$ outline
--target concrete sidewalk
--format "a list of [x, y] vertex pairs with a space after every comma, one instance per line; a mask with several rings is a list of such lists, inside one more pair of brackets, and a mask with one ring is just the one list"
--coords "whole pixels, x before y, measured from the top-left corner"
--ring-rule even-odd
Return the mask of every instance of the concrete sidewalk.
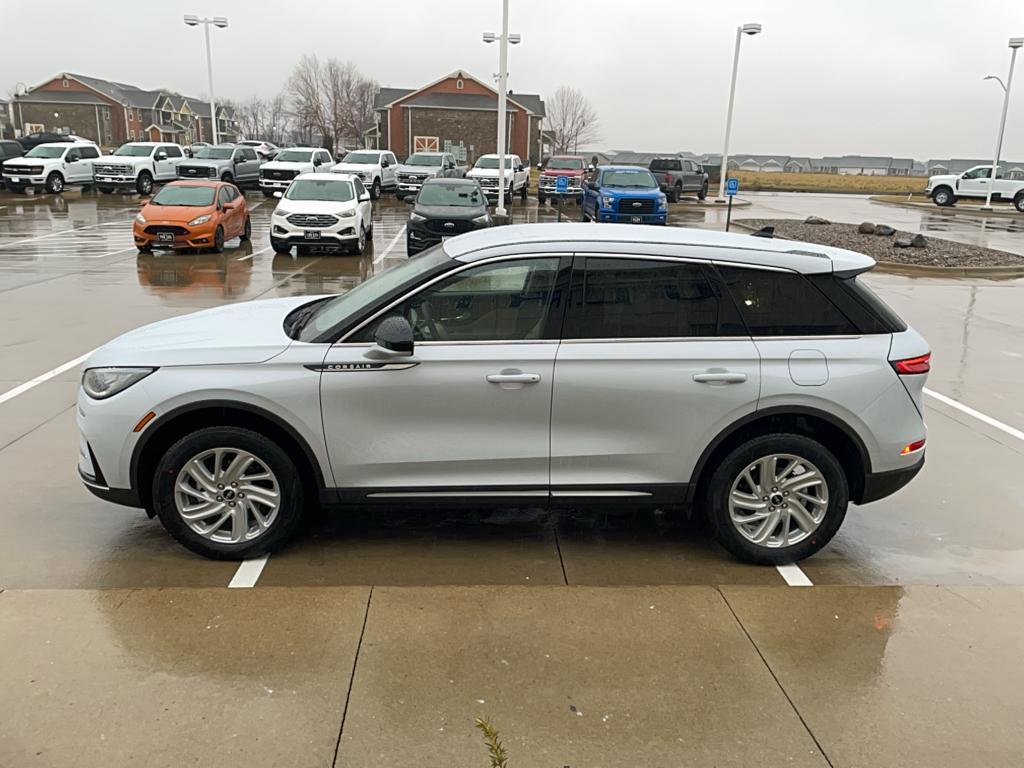
[[265, 587], [253, 589], [15, 590], [0, 594], [0, 761], [3, 766], [237, 766], [486, 766], [487, 756], [472, 721], [489, 716], [507, 744], [512, 766], [919, 766], [931, 768], [1018, 766], [1024, 742], [1018, 723], [1023, 698], [1024, 588], [848, 587], [554, 587]]

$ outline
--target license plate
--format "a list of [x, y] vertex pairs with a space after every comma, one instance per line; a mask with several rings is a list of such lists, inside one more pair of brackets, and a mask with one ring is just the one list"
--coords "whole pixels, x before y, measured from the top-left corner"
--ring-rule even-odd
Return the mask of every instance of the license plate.
[[158, 240], [162, 242], [173, 242], [174, 237], [173, 233], [165, 232], [159, 232], [158, 235]]
[[631, 216], [631, 223], [638, 224], [642, 223], [642, 216]]
[[98, 176], [96, 180], [100, 182], [112, 181], [113, 180], [109, 177]]
[[317, 240], [321, 239], [321, 232], [317, 231], [312, 231], [308, 230], [303, 233], [306, 240]]

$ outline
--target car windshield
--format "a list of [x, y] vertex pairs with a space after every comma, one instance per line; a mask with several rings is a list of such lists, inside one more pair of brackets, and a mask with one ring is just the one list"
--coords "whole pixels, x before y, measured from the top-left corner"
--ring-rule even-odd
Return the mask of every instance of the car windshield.
[[479, 207], [484, 203], [479, 188], [475, 183], [468, 184], [464, 183], [427, 183], [421, 189], [417, 197], [417, 203], [423, 205], [471, 207]]
[[310, 162], [312, 154], [311, 151], [288, 150], [280, 151], [275, 158], [276, 161], [293, 162]]
[[116, 150], [113, 154], [118, 156], [148, 157], [153, 151], [153, 146], [127, 145], [123, 145]]
[[[480, 169], [499, 169], [499, 161], [498, 157], [489, 157], [485, 156], [478, 159], [474, 167]], [[512, 168], [512, 157], [505, 157], [505, 168]]]
[[410, 156], [406, 161], [406, 165], [417, 166], [429, 166], [436, 167], [442, 165], [442, 156], [437, 154], [429, 154], [417, 153]]
[[681, 170], [681, 165], [680, 161], [671, 159], [653, 159], [650, 164], [650, 170], [659, 172], [670, 171], [677, 171]]
[[197, 152], [195, 156], [198, 159], [230, 159], [234, 151], [233, 147], [204, 147]]
[[379, 153], [352, 152], [345, 157], [344, 162], [348, 164], [377, 164], [379, 161]]
[[352, 181], [342, 180], [298, 179], [290, 185], [284, 195], [284, 199], [300, 201], [318, 201], [347, 202], [353, 200], [355, 195]]
[[170, 184], [160, 189], [150, 201], [149, 205], [170, 206], [183, 206], [206, 207], [213, 205], [216, 190], [213, 186], [184, 185]]
[[582, 158], [551, 158], [546, 167], [551, 170], [581, 170], [585, 167]]
[[68, 147], [58, 147], [38, 146], [31, 149], [26, 155], [26, 157], [35, 158], [57, 158], [61, 157]]
[[650, 171], [638, 169], [636, 170], [623, 170], [605, 171], [601, 181], [601, 186], [613, 188], [654, 188], [659, 186]]
[[375, 302], [383, 296], [450, 261], [448, 256], [441, 247], [436, 247], [376, 275], [347, 292], [318, 305], [315, 310], [302, 325], [297, 337], [298, 341], [311, 342], [362, 308]]

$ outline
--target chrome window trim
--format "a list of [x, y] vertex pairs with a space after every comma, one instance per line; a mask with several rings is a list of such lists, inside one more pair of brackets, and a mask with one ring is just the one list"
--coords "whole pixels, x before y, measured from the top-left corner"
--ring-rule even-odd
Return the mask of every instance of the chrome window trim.
[[694, 337], [637, 337], [633, 338], [623, 337], [591, 338], [564, 338], [561, 343], [568, 344], [601, 343], [647, 343], [656, 342], [660, 343], [667, 342], [715, 342], [738, 341], [751, 341], [751, 336], [698, 336]]
[[[343, 338], [335, 342], [334, 345], [346, 344], [349, 338], [401, 303], [441, 281], [468, 269], [503, 261], [533, 259], [573, 257], [571, 252], [544, 253], [507, 255], [488, 258], [466, 263], [456, 259], [462, 266], [445, 272], [428, 281], [416, 287], [392, 302], [365, 320], [346, 334]], [[498, 343], [505, 344], [520, 341], [529, 341], [536, 344], [545, 341], [557, 343], [557, 340], [492, 340], [488, 342], [468, 342], [472, 343]], [[419, 342], [419, 344], [446, 344], [452, 342]], [[354, 345], [362, 345], [364, 342], [353, 342]]]

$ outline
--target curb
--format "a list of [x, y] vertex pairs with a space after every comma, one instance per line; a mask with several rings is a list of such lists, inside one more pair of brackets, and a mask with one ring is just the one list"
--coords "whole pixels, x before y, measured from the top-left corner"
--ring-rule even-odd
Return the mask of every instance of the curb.
[[901, 202], [883, 199], [878, 195], [869, 197], [869, 202], [912, 210], [926, 210], [940, 215], [957, 216], [969, 216], [979, 218], [1001, 217], [1006, 218], [1012, 218], [1018, 216], [1024, 218], [1023, 214], [1014, 209], [1006, 210], [997, 209], [991, 212], [980, 211], [976, 209], [962, 208], [958, 209], [954, 206], [941, 207], [933, 204], [921, 201], [905, 201]]
[[[929, 265], [918, 265], [876, 260], [877, 267], [883, 272], [910, 276], [933, 277], [972, 277], [994, 279], [1011, 279], [1024, 277], [1024, 266], [1017, 267], [1009, 266], [981, 267], [945, 267]], [[731, 226], [750, 232], [758, 231], [753, 227], [734, 221]], [[781, 236], [776, 239], [786, 239]]]

